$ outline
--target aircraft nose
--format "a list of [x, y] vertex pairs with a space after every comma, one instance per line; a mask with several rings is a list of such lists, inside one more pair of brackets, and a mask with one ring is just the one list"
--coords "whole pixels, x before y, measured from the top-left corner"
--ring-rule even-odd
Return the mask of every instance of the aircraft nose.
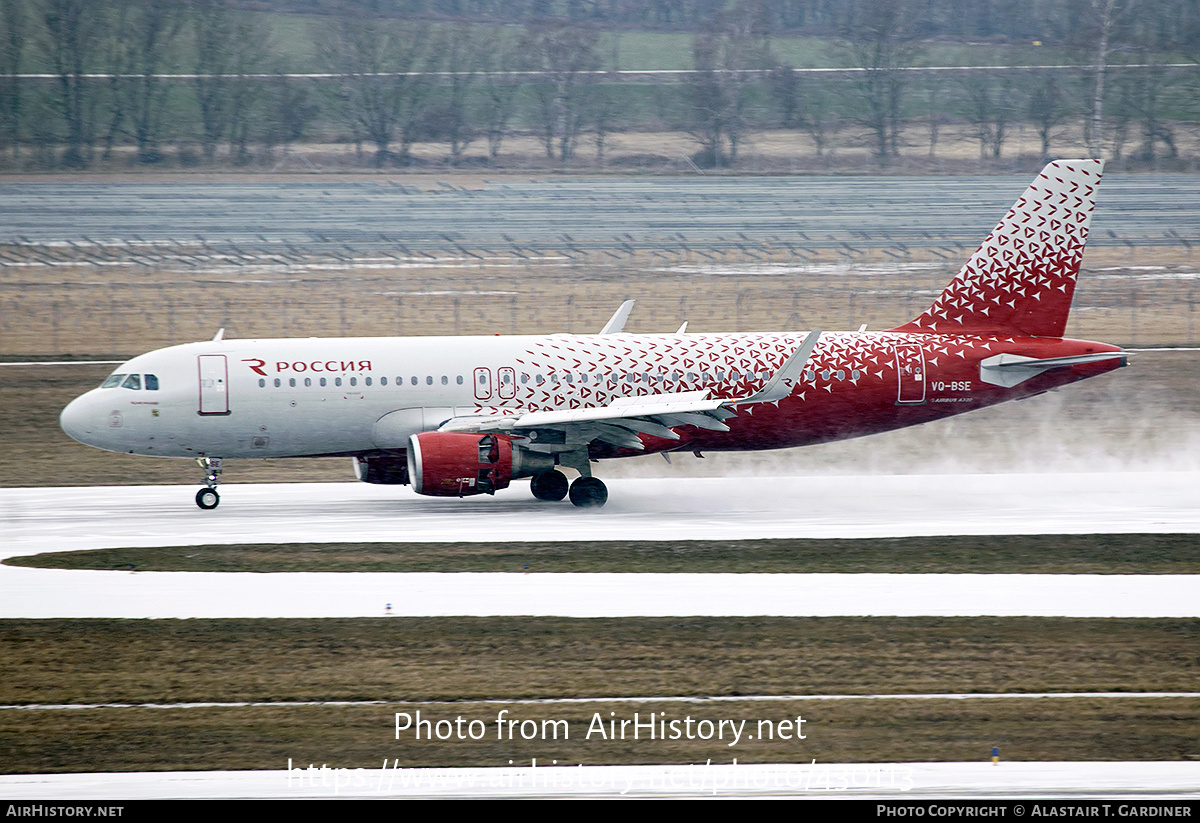
[[65, 433], [73, 439], [86, 445], [91, 445], [96, 424], [91, 408], [89, 393], [76, 398], [64, 408], [60, 415], [60, 426]]

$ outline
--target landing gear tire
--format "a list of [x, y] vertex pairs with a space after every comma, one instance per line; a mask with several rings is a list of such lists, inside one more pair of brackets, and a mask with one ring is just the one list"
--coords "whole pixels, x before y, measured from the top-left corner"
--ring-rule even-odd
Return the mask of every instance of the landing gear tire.
[[218, 505], [220, 501], [219, 495], [215, 489], [209, 488], [202, 488], [197, 493], [195, 499], [197, 504], [201, 509], [208, 510], [215, 509]]
[[567, 496], [569, 484], [565, 475], [558, 471], [552, 470], [547, 472], [533, 476], [530, 485], [533, 496], [538, 500], [551, 501], [561, 501]]
[[572, 504], [578, 507], [594, 507], [598, 508], [604, 506], [607, 501], [607, 490], [605, 484], [596, 477], [578, 478], [570, 487], [569, 494]]

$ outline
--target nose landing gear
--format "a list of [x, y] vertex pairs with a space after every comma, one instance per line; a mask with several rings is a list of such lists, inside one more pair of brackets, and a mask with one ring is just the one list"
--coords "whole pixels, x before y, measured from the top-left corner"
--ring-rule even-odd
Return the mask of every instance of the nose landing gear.
[[199, 457], [196, 462], [205, 472], [205, 487], [199, 490], [194, 498], [199, 508], [206, 510], [216, 509], [220, 501], [219, 495], [216, 489], [222, 469], [222, 458]]

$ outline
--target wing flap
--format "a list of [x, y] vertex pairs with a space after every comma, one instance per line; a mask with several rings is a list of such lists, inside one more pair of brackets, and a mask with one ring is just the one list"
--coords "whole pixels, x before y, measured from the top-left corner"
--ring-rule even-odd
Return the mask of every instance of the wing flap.
[[708, 398], [708, 390], [690, 392], [619, 398], [605, 406], [535, 412], [520, 415], [513, 424], [515, 428], [536, 428], [550, 425], [596, 421], [614, 421], [625, 418], [637, 418], [663, 414], [717, 410], [726, 400]]

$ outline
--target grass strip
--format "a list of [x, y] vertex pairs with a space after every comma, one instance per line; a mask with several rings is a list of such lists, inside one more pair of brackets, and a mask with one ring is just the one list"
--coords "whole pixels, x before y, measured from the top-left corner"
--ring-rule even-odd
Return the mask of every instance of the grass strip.
[[786, 539], [727, 541], [640, 541], [493, 543], [330, 543], [213, 545], [133, 548], [44, 553], [7, 559], [4, 564], [40, 568], [163, 571], [238, 572], [527, 572], [948, 573], [1200, 574], [1200, 534], [1104, 534], [928, 537], [865, 539]]
[[[845, 774], [820, 768], [826, 763], [949, 761], [986, 761], [995, 745], [1005, 760], [1181, 760], [1199, 757], [1200, 700], [1193, 698], [1067, 699], [1019, 698], [1003, 700], [748, 703], [686, 705], [597, 703], [547, 706], [390, 705], [358, 707], [268, 707], [201, 709], [103, 709], [80, 711], [5, 711], [0, 716], [0, 770], [6, 773], [288, 768], [365, 769], [357, 776], [367, 789], [407, 778], [388, 771], [398, 767], [530, 766], [575, 765], [674, 763], [795, 763], [794, 779], [811, 779], [813, 788], [838, 788]], [[396, 712], [416, 713], [450, 737], [424, 731], [420, 741], [411, 729], [396, 733]], [[633, 738], [634, 713], [640, 723], [656, 722], [655, 740], [645, 726]], [[744, 721], [741, 738], [735, 741], [731, 725]], [[318, 771], [310, 780], [333, 779]], [[304, 773], [293, 773], [297, 786]]]
[[[1007, 760], [1147, 760], [1195, 758], [1200, 737], [1200, 700], [1195, 698], [1049, 699], [1020, 696], [1028, 692], [1192, 691], [1198, 681], [1200, 620], [1128, 620], [1037, 618], [650, 618], [619, 619], [513, 618], [382, 618], [301, 620], [0, 620], [0, 702], [10, 704], [377, 700], [397, 702], [367, 706], [272, 706], [166, 709], [0, 710], [0, 773], [200, 769], [280, 769], [287, 765], [379, 769], [384, 760], [404, 766], [489, 766], [549, 764], [753, 762], [816, 763], [986, 759], [995, 745]], [[1013, 699], [655, 703], [603, 702], [605, 697], [1012, 692]], [[635, 711], [643, 724], [651, 711], [670, 720], [747, 720], [755, 740], [700, 739], [699, 735], [662, 740], [619, 738], [620, 720], [632, 721]], [[396, 737], [394, 713], [419, 711], [451, 737], [417, 741], [410, 731]], [[465, 699], [594, 698], [594, 704], [468, 704]], [[793, 722], [790, 738], [760, 739], [759, 720], [778, 730], [785, 719]], [[617, 736], [586, 735], [597, 718], [617, 721]], [[497, 740], [496, 719], [503, 708], [521, 724]], [[568, 737], [555, 739], [543, 721], [567, 721]]]
[[0, 620], [0, 704], [231, 702], [237, 701], [434, 700], [753, 695], [1195, 691], [1200, 678], [1200, 619], [924, 618], [426, 618], [389, 617], [368, 619]]

